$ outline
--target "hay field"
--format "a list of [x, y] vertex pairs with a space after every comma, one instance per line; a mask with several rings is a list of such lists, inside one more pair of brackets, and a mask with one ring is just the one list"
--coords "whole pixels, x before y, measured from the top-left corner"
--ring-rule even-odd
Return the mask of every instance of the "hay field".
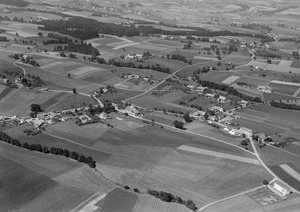
[[286, 67], [291, 67], [291, 64], [294, 62], [291, 60], [280, 60], [279, 64], [277, 65], [281, 66]]

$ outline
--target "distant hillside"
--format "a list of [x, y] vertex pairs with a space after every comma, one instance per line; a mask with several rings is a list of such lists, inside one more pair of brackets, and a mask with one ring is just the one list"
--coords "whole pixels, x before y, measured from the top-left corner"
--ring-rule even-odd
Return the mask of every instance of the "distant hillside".
[[21, 0], [0, 0], [0, 4], [2, 4], [14, 6], [21, 7], [25, 7], [29, 5], [29, 2]]

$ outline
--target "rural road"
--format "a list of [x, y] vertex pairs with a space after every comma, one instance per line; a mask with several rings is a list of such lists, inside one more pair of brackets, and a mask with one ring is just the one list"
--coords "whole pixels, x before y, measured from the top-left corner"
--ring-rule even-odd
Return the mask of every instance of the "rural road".
[[196, 63], [194, 64], [185, 66], [177, 70], [168, 76], [160, 82], [144, 92], [136, 96], [125, 99], [124, 101], [132, 100], [133, 99], [138, 98], [147, 94], [152, 91], [160, 85], [162, 84], [168, 79], [172, 77], [178, 73], [180, 71], [184, 70], [185, 68], [192, 67], [198, 65], [209, 63], [211, 63], [211, 61], [207, 61], [205, 62]]

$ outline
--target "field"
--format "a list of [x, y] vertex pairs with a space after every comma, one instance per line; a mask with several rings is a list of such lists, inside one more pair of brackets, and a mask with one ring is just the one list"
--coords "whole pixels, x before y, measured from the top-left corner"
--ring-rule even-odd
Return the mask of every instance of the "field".
[[133, 209], [138, 198], [138, 195], [125, 191], [119, 188], [117, 188], [112, 191], [105, 197], [101, 211], [106, 212], [113, 212], [118, 211], [127, 212], [131, 212]]
[[136, 203], [134, 209], [133, 207], [133, 212], [142, 212], [140, 211], [147, 212], [159, 211], [170, 212], [190, 212], [190, 210], [186, 207], [180, 204], [172, 203], [167, 203], [160, 200], [154, 197], [146, 195], [140, 195]]
[[45, 211], [69, 211], [79, 203], [88, 198], [92, 194], [90, 191], [67, 186], [51, 179], [49, 176], [59, 175], [63, 172], [66, 172], [76, 168], [77, 163], [59, 158], [55, 160], [50, 156], [45, 156], [41, 157], [39, 153], [31, 153], [27, 150], [23, 150], [6, 144], [1, 143], [1, 148], [4, 152], [1, 156], [1, 160], [0, 169], [2, 173], [0, 177], [2, 182], [0, 198], [2, 201], [0, 208], [1, 211], [30, 211], [34, 210]]
[[273, 83], [271, 81], [271, 83], [267, 85], [272, 89], [273, 92], [289, 95], [291, 95], [292, 96], [300, 87], [300, 83], [299, 86], [288, 85]]
[[55, 93], [51, 93], [51, 92], [44, 93], [32, 90], [26, 89], [16, 90], [18, 89], [13, 89], [0, 100], [1, 103], [0, 114], [7, 115], [18, 115], [25, 116], [23, 115], [27, 116], [30, 110], [30, 105], [33, 103], [38, 104], [42, 104], [55, 95]]

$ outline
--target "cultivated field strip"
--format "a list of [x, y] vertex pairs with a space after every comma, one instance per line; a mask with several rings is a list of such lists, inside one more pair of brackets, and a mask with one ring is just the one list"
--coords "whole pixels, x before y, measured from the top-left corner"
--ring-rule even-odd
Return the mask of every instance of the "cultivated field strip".
[[239, 79], [241, 77], [237, 76], [231, 76], [229, 77], [221, 82], [221, 83], [230, 85], [231, 84], [235, 81]]
[[299, 182], [300, 180], [300, 174], [290, 167], [289, 165], [285, 164], [280, 164], [282, 165], [278, 165], [291, 176], [298, 180]]
[[258, 160], [244, 157], [232, 155], [224, 153], [217, 152], [203, 149], [193, 147], [184, 145], [182, 145], [176, 149], [182, 150], [199, 154], [203, 154], [211, 156], [223, 158], [233, 160], [240, 162], [248, 163], [251, 164], [260, 165]]

